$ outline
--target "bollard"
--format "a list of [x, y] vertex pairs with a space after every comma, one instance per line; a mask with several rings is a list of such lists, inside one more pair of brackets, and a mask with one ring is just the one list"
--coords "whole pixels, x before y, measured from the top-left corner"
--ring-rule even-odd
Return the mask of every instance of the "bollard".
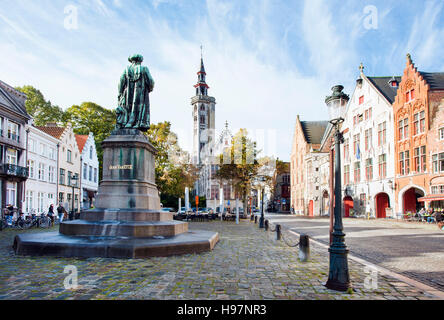
[[299, 247], [299, 257], [300, 261], [305, 262], [309, 260], [310, 256], [309, 237], [310, 236], [306, 235], [301, 234], [300, 236]]
[[254, 218], [254, 222], [256, 225], [257, 221], [257, 216], [255, 214]]
[[268, 220], [265, 220], [264, 227], [265, 227], [265, 231], [268, 231], [269, 224]]
[[277, 224], [276, 227], [276, 240], [281, 240], [281, 228], [280, 224]]

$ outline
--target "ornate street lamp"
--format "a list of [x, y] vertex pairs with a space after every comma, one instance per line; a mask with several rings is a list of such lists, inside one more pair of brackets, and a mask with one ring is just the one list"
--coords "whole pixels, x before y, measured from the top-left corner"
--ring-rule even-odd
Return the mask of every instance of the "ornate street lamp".
[[325, 102], [328, 108], [330, 117], [330, 123], [334, 126], [335, 148], [335, 167], [334, 171], [335, 175], [334, 186], [334, 225], [332, 234], [333, 238], [329, 248], [330, 258], [329, 273], [329, 277], [325, 286], [330, 289], [340, 291], [347, 291], [351, 286], [349, 275], [347, 255], [348, 251], [344, 241], [345, 235], [343, 232], [342, 215], [341, 173], [340, 152], [340, 145], [343, 141], [343, 136], [340, 130], [340, 125], [344, 120], [345, 108], [350, 97], [342, 91], [344, 87], [341, 85], [332, 86], [332, 95], [325, 98]]
[[264, 220], [265, 222], [264, 213], [264, 204], [263, 200], [264, 196], [264, 192], [265, 186], [262, 184], [267, 180], [266, 176], [258, 176], [257, 179], [257, 181], [261, 182], [260, 187], [261, 185], [261, 216], [259, 220], [259, 228], [264, 228]]
[[[74, 202], [75, 192], [74, 188], [77, 187], [77, 182], [78, 178], [77, 175], [73, 174], [71, 177], [72, 193], [72, 218], [75, 218], [75, 213]], [[74, 219], [69, 219], [72, 220]]]

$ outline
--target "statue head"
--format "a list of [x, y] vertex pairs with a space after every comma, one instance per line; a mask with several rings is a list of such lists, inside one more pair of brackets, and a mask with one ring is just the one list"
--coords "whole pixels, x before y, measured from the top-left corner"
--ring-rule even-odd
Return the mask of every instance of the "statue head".
[[141, 63], [143, 60], [143, 56], [139, 54], [134, 54], [132, 55], [128, 58], [128, 60], [129, 62], [134, 63]]

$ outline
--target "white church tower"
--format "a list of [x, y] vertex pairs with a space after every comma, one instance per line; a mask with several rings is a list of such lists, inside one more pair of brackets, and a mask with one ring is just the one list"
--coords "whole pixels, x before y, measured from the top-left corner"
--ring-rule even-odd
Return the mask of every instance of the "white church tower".
[[193, 143], [192, 162], [196, 165], [201, 165], [203, 160], [207, 154], [212, 154], [215, 137], [215, 98], [207, 95], [209, 87], [206, 83], [206, 75], [202, 55], [201, 57], [201, 64], [199, 72], [197, 73], [198, 77], [198, 81], [196, 85], [194, 85], [195, 89], [195, 96], [191, 98], [191, 104], [193, 107]]

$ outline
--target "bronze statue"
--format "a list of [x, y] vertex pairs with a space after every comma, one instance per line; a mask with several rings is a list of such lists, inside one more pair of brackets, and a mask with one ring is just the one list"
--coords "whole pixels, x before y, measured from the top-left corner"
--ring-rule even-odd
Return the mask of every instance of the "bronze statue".
[[147, 131], [150, 126], [150, 116], [149, 93], [154, 89], [154, 81], [147, 67], [141, 65], [144, 56], [136, 54], [129, 57], [128, 59], [131, 64], [125, 70], [120, 79], [119, 85], [118, 106], [116, 110], [117, 117], [116, 126], [119, 129], [125, 128], [138, 129], [142, 131]]

